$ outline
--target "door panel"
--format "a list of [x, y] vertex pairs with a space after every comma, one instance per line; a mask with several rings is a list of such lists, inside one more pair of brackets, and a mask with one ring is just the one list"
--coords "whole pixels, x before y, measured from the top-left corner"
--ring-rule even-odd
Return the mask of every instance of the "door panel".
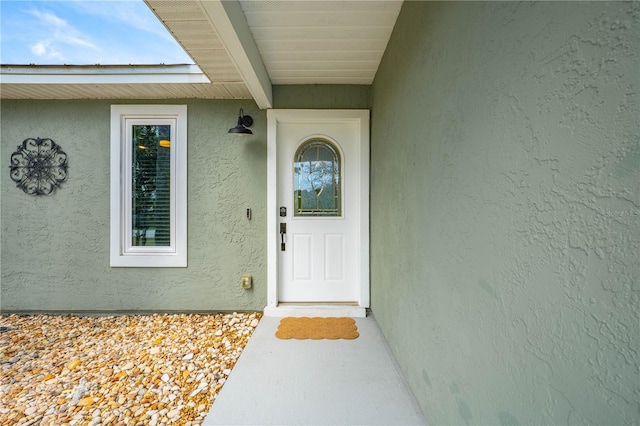
[[325, 254], [324, 260], [325, 280], [344, 280], [343, 267], [344, 253], [343, 246], [344, 234], [325, 234], [325, 240], [324, 244]]
[[[358, 145], [359, 127], [353, 123], [281, 123], [278, 128], [278, 204], [294, 214], [279, 221], [288, 223], [285, 250], [280, 252], [279, 299], [285, 302], [355, 302], [358, 298], [357, 265], [349, 254], [358, 250], [359, 238], [359, 178]], [[332, 155], [339, 160], [331, 162]], [[298, 157], [302, 151], [305, 157]]]
[[[268, 226], [268, 284], [266, 313], [279, 316], [286, 313], [297, 315], [304, 309], [310, 312], [344, 312], [350, 316], [363, 316], [369, 301], [369, 110], [268, 110], [267, 114], [268, 124], [267, 152]], [[286, 235], [279, 234], [286, 226]]]
[[312, 267], [311, 262], [312, 258], [311, 254], [312, 252], [311, 248], [312, 238], [311, 234], [301, 234], [293, 234], [292, 239], [291, 249], [293, 253], [293, 260], [292, 264], [293, 270], [293, 280], [298, 281], [307, 281], [311, 280], [311, 273]]

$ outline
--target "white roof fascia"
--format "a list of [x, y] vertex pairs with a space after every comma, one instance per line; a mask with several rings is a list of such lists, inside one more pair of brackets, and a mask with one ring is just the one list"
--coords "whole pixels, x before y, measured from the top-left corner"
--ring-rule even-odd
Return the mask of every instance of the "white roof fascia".
[[184, 84], [211, 83], [196, 65], [148, 65], [104, 66], [100, 65], [92, 66], [64, 66], [18, 65], [1, 65], [0, 70], [0, 84]]
[[256, 44], [250, 30], [241, 6], [238, 0], [200, 0], [198, 3], [216, 30], [229, 55], [237, 68], [259, 108], [264, 109], [272, 108], [272, 85]]

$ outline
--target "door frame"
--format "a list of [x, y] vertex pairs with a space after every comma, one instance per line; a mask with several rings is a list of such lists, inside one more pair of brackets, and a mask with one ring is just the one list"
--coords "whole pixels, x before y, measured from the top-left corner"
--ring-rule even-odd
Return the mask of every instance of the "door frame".
[[[369, 173], [370, 151], [370, 110], [326, 110], [304, 109], [268, 109], [267, 114], [267, 305], [264, 312], [270, 316], [365, 316], [370, 302], [369, 248]], [[360, 249], [357, 255], [360, 266], [356, 272], [359, 288], [357, 306], [338, 303], [334, 304], [285, 304], [279, 303], [278, 291], [279, 269], [278, 212], [277, 200], [278, 190], [277, 149], [278, 123], [308, 123], [352, 123], [357, 125], [359, 130], [360, 202], [360, 216], [359, 233]]]

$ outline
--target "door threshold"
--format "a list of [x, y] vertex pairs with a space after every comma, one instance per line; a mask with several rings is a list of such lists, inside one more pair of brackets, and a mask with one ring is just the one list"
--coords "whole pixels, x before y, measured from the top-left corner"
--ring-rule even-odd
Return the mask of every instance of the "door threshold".
[[366, 317], [366, 308], [355, 303], [346, 302], [332, 303], [281, 303], [276, 306], [267, 306], [264, 310], [264, 315], [272, 317], [347, 317], [362, 318]]

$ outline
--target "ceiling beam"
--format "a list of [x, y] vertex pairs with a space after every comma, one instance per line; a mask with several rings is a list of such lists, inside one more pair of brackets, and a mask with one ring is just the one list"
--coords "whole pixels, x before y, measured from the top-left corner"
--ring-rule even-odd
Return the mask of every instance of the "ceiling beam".
[[244, 80], [258, 107], [262, 109], [272, 108], [272, 85], [254, 39], [251, 33], [242, 8], [238, 0], [199, 0], [198, 3], [217, 32], [228, 53]]

